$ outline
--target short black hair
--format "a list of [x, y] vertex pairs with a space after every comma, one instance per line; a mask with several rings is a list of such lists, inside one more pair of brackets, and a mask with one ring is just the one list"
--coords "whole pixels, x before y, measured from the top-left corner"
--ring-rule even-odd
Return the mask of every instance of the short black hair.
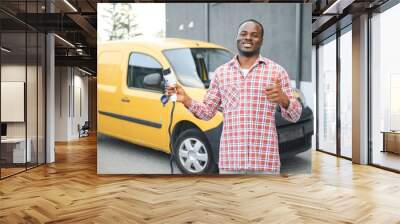
[[264, 33], [264, 29], [262, 24], [258, 21], [254, 19], [248, 19], [246, 20], [241, 23], [240, 24], [238, 27], [238, 31], [239, 29], [244, 23], [251, 22], [255, 23], [261, 27], [261, 37], [263, 37]]

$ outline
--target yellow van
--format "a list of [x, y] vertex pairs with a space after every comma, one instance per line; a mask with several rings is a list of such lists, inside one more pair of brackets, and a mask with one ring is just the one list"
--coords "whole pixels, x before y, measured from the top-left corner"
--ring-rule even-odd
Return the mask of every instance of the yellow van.
[[[204, 42], [170, 38], [148, 41], [142, 40], [107, 42], [98, 46], [98, 132], [107, 135], [141, 145], [170, 153], [168, 128], [172, 103], [168, 103], [164, 106], [159, 100], [164, 91], [161, 77], [163, 69], [171, 68], [176, 75], [177, 81], [194, 99], [202, 100], [214, 70], [218, 67], [232, 58], [232, 53], [220, 46]], [[178, 166], [184, 173], [207, 173], [216, 171], [218, 154], [219, 144], [219, 135], [222, 130], [222, 114], [218, 113], [210, 122], [197, 119], [181, 104], [176, 104], [172, 126], [172, 138], [174, 146], [179, 146], [175, 154]], [[161, 78], [157, 84], [145, 82], [149, 80], [154, 80], [155, 75]]]
[[[170, 139], [168, 131], [172, 103], [162, 104], [160, 99], [164, 92], [162, 76], [162, 71], [171, 68], [176, 76], [178, 82], [193, 99], [202, 100], [216, 68], [230, 60], [234, 55], [223, 47], [213, 44], [199, 41], [169, 38], [164, 39], [119, 41], [98, 44], [98, 132], [116, 138], [140, 145], [170, 153]], [[178, 103], [175, 109], [172, 125], [172, 144], [177, 165], [183, 173], [209, 173], [216, 172], [218, 167], [219, 143], [222, 130], [223, 115], [219, 112], [212, 120], [206, 121], [195, 118], [182, 104]], [[307, 140], [307, 145], [301, 145], [296, 152], [305, 151], [311, 147], [311, 139], [303, 126], [296, 128], [303, 133], [295, 138], [303, 138]], [[285, 127], [289, 132], [293, 129]], [[311, 129], [312, 127], [312, 112], [311, 114]]]

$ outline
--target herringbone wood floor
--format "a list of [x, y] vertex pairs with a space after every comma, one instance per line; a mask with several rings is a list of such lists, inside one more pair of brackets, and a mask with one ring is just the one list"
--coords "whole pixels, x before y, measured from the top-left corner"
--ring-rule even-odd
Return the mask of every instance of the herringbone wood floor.
[[95, 137], [67, 144], [58, 144], [56, 148], [56, 163], [40, 167], [7, 179], [0, 181], [0, 223], [173, 223], [382, 223], [400, 223], [400, 175], [368, 166], [351, 165], [351, 162], [318, 152], [313, 152], [313, 174], [287, 177], [261, 176], [237, 176], [225, 177], [219, 176], [195, 177], [139, 176], [120, 175], [114, 176], [97, 176], [96, 171], [96, 146]]

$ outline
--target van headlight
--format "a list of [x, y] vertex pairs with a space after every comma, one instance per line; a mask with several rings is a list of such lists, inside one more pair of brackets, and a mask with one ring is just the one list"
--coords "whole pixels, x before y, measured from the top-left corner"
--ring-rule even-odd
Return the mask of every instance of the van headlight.
[[294, 89], [293, 94], [299, 101], [304, 109], [305, 108], [307, 107], [307, 104], [303, 93], [298, 89]]

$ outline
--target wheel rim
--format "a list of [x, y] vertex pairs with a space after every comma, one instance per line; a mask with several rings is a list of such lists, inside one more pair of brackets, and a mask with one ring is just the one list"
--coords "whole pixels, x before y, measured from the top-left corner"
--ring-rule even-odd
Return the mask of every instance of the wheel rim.
[[197, 173], [201, 172], [205, 169], [208, 164], [208, 153], [204, 144], [199, 140], [195, 138], [188, 138], [183, 141], [182, 142], [179, 147], [179, 158], [180, 162], [184, 168], [188, 171], [192, 173]]

